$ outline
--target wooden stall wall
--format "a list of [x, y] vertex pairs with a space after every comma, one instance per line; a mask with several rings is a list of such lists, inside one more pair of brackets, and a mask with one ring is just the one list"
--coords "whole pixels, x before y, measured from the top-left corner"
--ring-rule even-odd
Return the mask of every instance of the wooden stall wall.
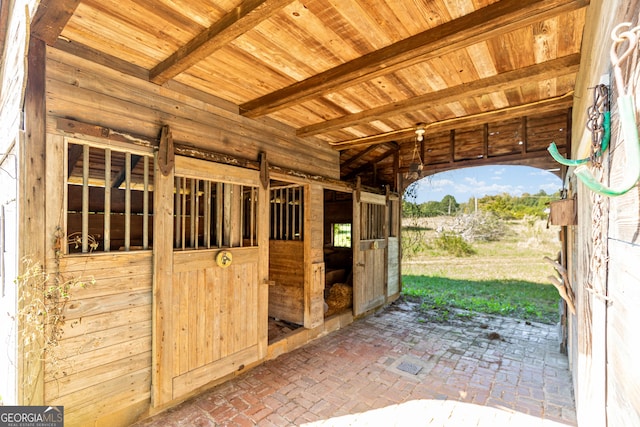
[[304, 325], [304, 241], [298, 240], [269, 240], [269, 279], [271, 283], [269, 290], [269, 316], [301, 325]]
[[[570, 252], [569, 264], [573, 289], [576, 296], [577, 315], [570, 318], [570, 363], [573, 373], [578, 420], [579, 425], [626, 426], [640, 424], [640, 376], [635, 360], [640, 349], [640, 341], [636, 329], [640, 319], [636, 311], [640, 301], [640, 277], [637, 273], [637, 266], [640, 259], [639, 233], [640, 227], [640, 198], [638, 184], [625, 195], [611, 198], [595, 194], [577, 181], [574, 175], [571, 181], [578, 194], [578, 225], [570, 229]], [[602, 180], [608, 186], [619, 189], [624, 175], [628, 173], [620, 128], [620, 119], [609, 51], [612, 43], [610, 34], [615, 26], [623, 22], [637, 23], [640, 4], [639, 0], [627, 1], [617, 0], [610, 2], [592, 1], [588, 11], [580, 73], [576, 84], [576, 100], [573, 110], [573, 134], [574, 138], [572, 158], [582, 158], [588, 155], [591, 133], [585, 130], [588, 108], [593, 101], [593, 87], [599, 83], [606, 83], [611, 90], [611, 141], [608, 153], [603, 159]], [[635, 92], [636, 100], [640, 94]]]
[[[310, 174], [339, 179], [338, 153], [327, 147], [311, 145], [297, 139], [291, 129], [273, 126], [269, 120], [256, 121], [238, 116], [235, 106], [170, 83], [161, 87], [53, 49], [46, 48], [46, 112], [47, 152], [46, 205], [47, 226], [41, 238], [48, 243], [48, 268], [56, 269], [56, 259], [49, 241], [64, 217], [64, 137], [71, 136], [81, 139], [87, 135], [59, 128], [59, 119], [64, 118], [79, 123], [107, 128], [134, 144], [157, 140], [163, 124], [170, 124], [174, 141], [201, 149], [256, 160], [261, 152], [267, 152], [271, 165], [293, 168]], [[151, 377], [152, 295], [152, 261], [151, 250], [138, 253], [98, 254], [63, 257], [59, 265], [60, 273], [96, 278], [96, 285], [73, 294], [67, 308], [71, 322], [66, 324], [61, 349], [72, 352], [62, 359], [74, 367], [58, 379], [53, 363], [48, 364], [43, 383], [46, 402], [64, 404], [68, 425], [125, 425], [150, 408]], [[304, 296], [312, 301], [311, 310], [315, 313], [319, 304], [314, 292]], [[268, 241], [261, 245], [259, 258], [267, 260]], [[82, 324], [79, 336], [75, 330], [67, 332], [74, 321]], [[266, 342], [258, 345], [258, 355], [266, 356]], [[268, 297], [260, 291], [260, 301], [264, 304]], [[269, 226], [260, 218], [262, 229]], [[309, 245], [317, 247], [317, 237]], [[100, 136], [88, 138], [100, 142]], [[155, 206], [157, 216], [162, 206]], [[315, 162], [305, 161], [311, 156]]]
[[104, 425], [129, 423], [145, 412], [149, 404], [151, 387], [151, 356], [152, 258], [151, 251], [140, 252], [71, 256], [63, 258], [60, 263], [60, 270], [67, 278], [71, 277], [91, 283], [87, 287], [73, 290], [65, 311], [65, 321], [58, 344], [47, 358], [45, 368], [45, 400], [48, 404], [65, 406], [65, 425], [92, 425], [97, 419]]
[[309, 328], [315, 328], [321, 326], [324, 320], [324, 298], [325, 276], [325, 266], [323, 250], [324, 243], [323, 239], [324, 227], [324, 189], [319, 185], [310, 183], [305, 194], [305, 206], [307, 206], [307, 212], [305, 226], [306, 233], [305, 244], [305, 266], [306, 270], [305, 277], [305, 316], [304, 327]]
[[68, 171], [65, 138], [60, 135], [49, 134], [47, 138], [47, 166], [46, 177], [47, 209], [45, 213], [46, 228], [49, 233], [46, 268], [49, 275], [57, 280], [71, 284], [68, 301], [63, 308], [64, 322], [60, 323], [55, 342], [47, 352], [44, 374], [44, 403], [65, 406], [65, 425], [73, 426], [94, 425], [128, 425], [148, 410], [151, 393], [152, 328], [152, 250], [126, 252], [115, 249], [111, 252], [65, 255], [64, 240], [55, 239], [64, 228], [67, 209], [64, 184]]
[[56, 118], [62, 117], [110, 128], [118, 131], [155, 139], [159, 137], [162, 124], [170, 125], [175, 143], [184, 143], [202, 149], [256, 161], [261, 152], [268, 153], [269, 165], [280, 166], [315, 175], [339, 179], [339, 153], [325, 144], [311, 144], [295, 137], [294, 129], [272, 126], [273, 122], [267, 120], [257, 121], [239, 116], [237, 106], [173, 83], [160, 86], [128, 76], [52, 48], [47, 49], [47, 108], [52, 120], [48, 120], [48, 130], [56, 133]]

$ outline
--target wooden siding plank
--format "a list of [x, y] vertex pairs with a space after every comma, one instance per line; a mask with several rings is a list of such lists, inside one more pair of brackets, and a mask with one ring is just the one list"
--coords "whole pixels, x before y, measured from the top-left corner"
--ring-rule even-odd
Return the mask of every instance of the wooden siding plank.
[[60, 376], [64, 376], [79, 373], [83, 371], [90, 371], [95, 368], [114, 361], [114, 353], [122, 358], [129, 357], [151, 351], [151, 331], [149, 331], [149, 335], [143, 336], [110, 346], [77, 354], [70, 354], [60, 363], [53, 365], [48, 360], [47, 373], [45, 381], [50, 382]]
[[84, 353], [116, 345], [135, 339], [149, 335], [151, 328], [151, 319], [145, 319], [144, 321], [133, 323], [126, 323], [120, 326], [108, 328], [103, 330], [93, 331], [89, 333], [62, 340], [61, 343], [65, 346], [61, 350], [61, 355], [65, 356]]
[[[133, 324], [151, 319], [151, 304], [148, 305], [142, 305], [121, 310], [113, 311], [92, 315], [79, 317], [74, 319], [70, 318], [65, 318], [65, 322], [60, 329], [61, 335], [60, 343], [63, 343], [67, 339], [101, 331], [114, 327]], [[123, 295], [123, 298], [127, 297]]]
[[79, 317], [98, 314], [135, 307], [143, 305], [151, 304], [151, 294], [150, 290], [144, 289], [145, 290], [134, 291], [125, 293], [106, 295], [98, 297], [73, 300], [67, 303], [64, 310], [64, 316], [69, 319], [81, 318]]
[[[227, 154], [236, 155], [242, 152], [244, 157], [258, 158], [258, 146], [269, 147], [270, 164], [284, 166], [327, 177], [338, 178], [338, 154], [324, 144], [313, 143], [296, 138], [292, 129], [287, 132], [255, 121], [242, 118], [229, 112], [175, 93], [167, 89], [159, 90], [151, 83], [142, 84], [139, 80], [114, 75], [104, 68], [74, 58], [51, 49], [49, 77], [49, 112], [56, 117], [73, 117], [78, 121], [90, 123], [100, 116], [102, 125], [148, 138], [158, 138], [160, 128], [156, 123], [165, 122], [171, 126], [175, 140], [202, 148], [207, 147], [228, 150]], [[121, 119], [121, 111], [127, 111], [129, 119], [125, 123]], [[312, 153], [316, 161], [310, 163], [302, 160]], [[228, 144], [218, 145], [219, 141], [227, 141]], [[56, 57], [62, 62], [54, 61]]]
[[129, 406], [133, 403], [150, 399], [150, 381], [151, 373], [149, 367], [122, 377], [96, 384], [90, 387], [46, 402], [51, 405], [59, 405], [69, 409], [65, 411], [65, 421], [72, 425], [87, 425], [96, 421], [101, 415], [105, 415], [122, 408]]
[[56, 399], [64, 399], [64, 396], [87, 389], [96, 384], [124, 377], [134, 372], [144, 369], [148, 369], [151, 364], [151, 353], [149, 351], [117, 360], [104, 363], [91, 369], [57, 378], [50, 382], [45, 384], [45, 400], [50, 401]]
[[82, 255], [71, 255], [60, 258], [60, 271], [67, 273], [79, 274], [82, 277], [92, 277], [97, 281], [108, 278], [125, 277], [138, 274], [144, 274], [151, 277], [152, 255], [151, 251], [134, 251], [126, 253], [98, 253]]

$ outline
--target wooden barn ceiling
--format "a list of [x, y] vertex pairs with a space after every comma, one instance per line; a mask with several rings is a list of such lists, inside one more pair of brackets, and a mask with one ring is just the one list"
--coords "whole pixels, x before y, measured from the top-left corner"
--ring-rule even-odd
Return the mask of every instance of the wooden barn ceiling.
[[[568, 148], [572, 92], [580, 60], [580, 48], [588, 0], [147, 0], [43, 0], [32, 26], [33, 35], [56, 47], [161, 85], [172, 82], [210, 94], [237, 105], [238, 114], [253, 118], [267, 116], [293, 128], [296, 135], [329, 145], [340, 152], [342, 179], [360, 178], [368, 185], [394, 185], [399, 172], [404, 177], [415, 163], [422, 162], [422, 176], [453, 168], [485, 164], [523, 164], [548, 169], [557, 167], [545, 149], [554, 140], [565, 154]], [[415, 130], [424, 127], [424, 139], [418, 143]]]

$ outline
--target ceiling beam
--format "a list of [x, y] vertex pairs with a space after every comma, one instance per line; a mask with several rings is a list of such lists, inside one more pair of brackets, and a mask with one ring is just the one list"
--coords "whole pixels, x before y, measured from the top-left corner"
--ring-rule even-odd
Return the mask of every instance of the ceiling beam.
[[370, 53], [241, 105], [240, 109], [246, 117], [259, 117], [307, 101], [315, 97], [340, 90], [398, 70], [510, 32], [514, 30], [575, 9], [581, 8], [589, 4], [589, 0], [530, 0], [526, 2], [519, 0], [501, 0], [483, 8]]
[[357, 175], [374, 166], [381, 161], [394, 154], [400, 151], [400, 147], [396, 145], [396, 146], [389, 149], [380, 155], [367, 162], [367, 163], [355, 169], [342, 178], [345, 180], [349, 180], [355, 178]]
[[170, 56], [150, 70], [150, 81], [159, 84], [163, 84], [215, 52], [269, 18], [294, 0], [245, 0], [213, 25], [199, 34], [185, 45], [181, 47]]
[[[566, 109], [572, 106], [573, 100], [573, 91], [565, 95], [532, 103], [524, 104], [462, 117], [458, 117], [437, 122], [430, 123], [424, 126], [427, 132], [432, 131], [437, 132], [479, 126], [485, 123], [508, 120], [526, 115], [536, 115], [559, 110]], [[357, 147], [361, 147], [389, 142], [390, 141], [398, 141], [415, 137], [415, 127], [411, 127], [368, 137], [330, 143], [331, 146], [340, 151]]]
[[36, 11], [31, 24], [31, 35], [43, 41], [48, 45], [53, 45], [56, 41], [80, 2], [80, 0], [42, 0], [37, 7]]
[[148, 81], [149, 74], [148, 70], [144, 68], [118, 58], [105, 52], [99, 51], [77, 42], [58, 39], [53, 46], [55, 48], [73, 55], [110, 68], [125, 74]]
[[[355, 155], [341, 163], [341, 168], [345, 168], [347, 167], [359, 159], [365, 156], [380, 147], [374, 146], [370, 146]], [[399, 150], [399, 145], [394, 142], [385, 144], [395, 150]]]
[[465, 98], [516, 88], [535, 80], [545, 80], [564, 75], [578, 73], [580, 58], [580, 54], [574, 54], [526, 67], [502, 73], [486, 78], [477, 80], [394, 103], [314, 124], [297, 129], [296, 134], [300, 137], [305, 137], [372, 122], [390, 117], [447, 104]]
[[[425, 162], [423, 172], [426, 176], [441, 172], [466, 167], [503, 164], [520, 164], [527, 165], [528, 162], [539, 160], [546, 164], [550, 167], [554, 166], [561, 167], [549, 154], [547, 150], [541, 150], [539, 151], [533, 151], [525, 153], [507, 154], [488, 157], [480, 157], [476, 159], [472, 159], [458, 160], [450, 162], [446, 162], [431, 164]], [[409, 166], [399, 168], [400, 173], [408, 172]]]

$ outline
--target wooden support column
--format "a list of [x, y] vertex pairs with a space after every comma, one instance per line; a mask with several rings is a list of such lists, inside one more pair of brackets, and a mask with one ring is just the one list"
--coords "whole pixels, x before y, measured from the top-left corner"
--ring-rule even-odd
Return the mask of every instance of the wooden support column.
[[[154, 280], [153, 285], [153, 305], [152, 372], [152, 407], [160, 407], [172, 400], [172, 385], [173, 361], [167, 354], [173, 350], [174, 340], [170, 326], [171, 321], [166, 314], [171, 312], [167, 307], [172, 301], [174, 219], [173, 214], [174, 197], [178, 200], [179, 192], [174, 196], [174, 185], [181, 181], [175, 180], [173, 169], [167, 170], [166, 176], [160, 169], [160, 161], [156, 160], [160, 154], [156, 154], [156, 158], [154, 174], [154, 193], [153, 250], [154, 254], [153, 261]], [[184, 249], [184, 236], [180, 242]]]
[[400, 155], [399, 150], [394, 153], [393, 164], [393, 180], [394, 184], [393, 191], [398, 192], [400, 192], [400, 181], [399, 177], [400, 161]]
[[[24, 116], [25, 136], [19, 149], [19, 202], [18, 235], [24, 237], [19, 241], [18, 256], [20, 260], [27, 260], [34, 266], [44, 268], [47, 242], [51, 241], [52, 236], [46, 235], [44, 209], [46, 198], [45, 178], [46, 172], [46, 143], [45, 120], [46, 116], [45, 93], [45, 76], [46, 50], [44, 41], [31, 37], [28, 52], [28, 69], [24, 108]], [[22, 405], [44, 405], [44, 367], [42, 359], [44, 340], [35, 326], [18, 323], [19, 358], [18, 363], [18, 403]], [[19, 312], [23, 307], [25, 286], [18, 286]], [[34, 332], [38, 338], [26, 344], [23, 337]], [[19, 265], [19, 275], [25, 274], [25, 263]]]
[[528, 145], [527, 124], [527, 116], [523, 116], [521, 120], [521, 142], [522, 144], [521, 151], [523, 155], [527, 153], [528, 151]]
[[450, 163], [454, 163], [455, 161], [455, 131], [453, 128], [450, 132]]
[[310, 184], [305, 189], [304, 195], [305, 199], [304, 255], [305, 273], [304, 298], [305, 303], [304, 326], [310, 329], [321, 325], [324, 320], [324, 295], [325, 269], [323, 249], [324, 199], [324, 190], [320, 185]]
[[486, 159], [489, 157], [489, 127], [488, 123], [485, 123], [483, 127], [483, 158]]

